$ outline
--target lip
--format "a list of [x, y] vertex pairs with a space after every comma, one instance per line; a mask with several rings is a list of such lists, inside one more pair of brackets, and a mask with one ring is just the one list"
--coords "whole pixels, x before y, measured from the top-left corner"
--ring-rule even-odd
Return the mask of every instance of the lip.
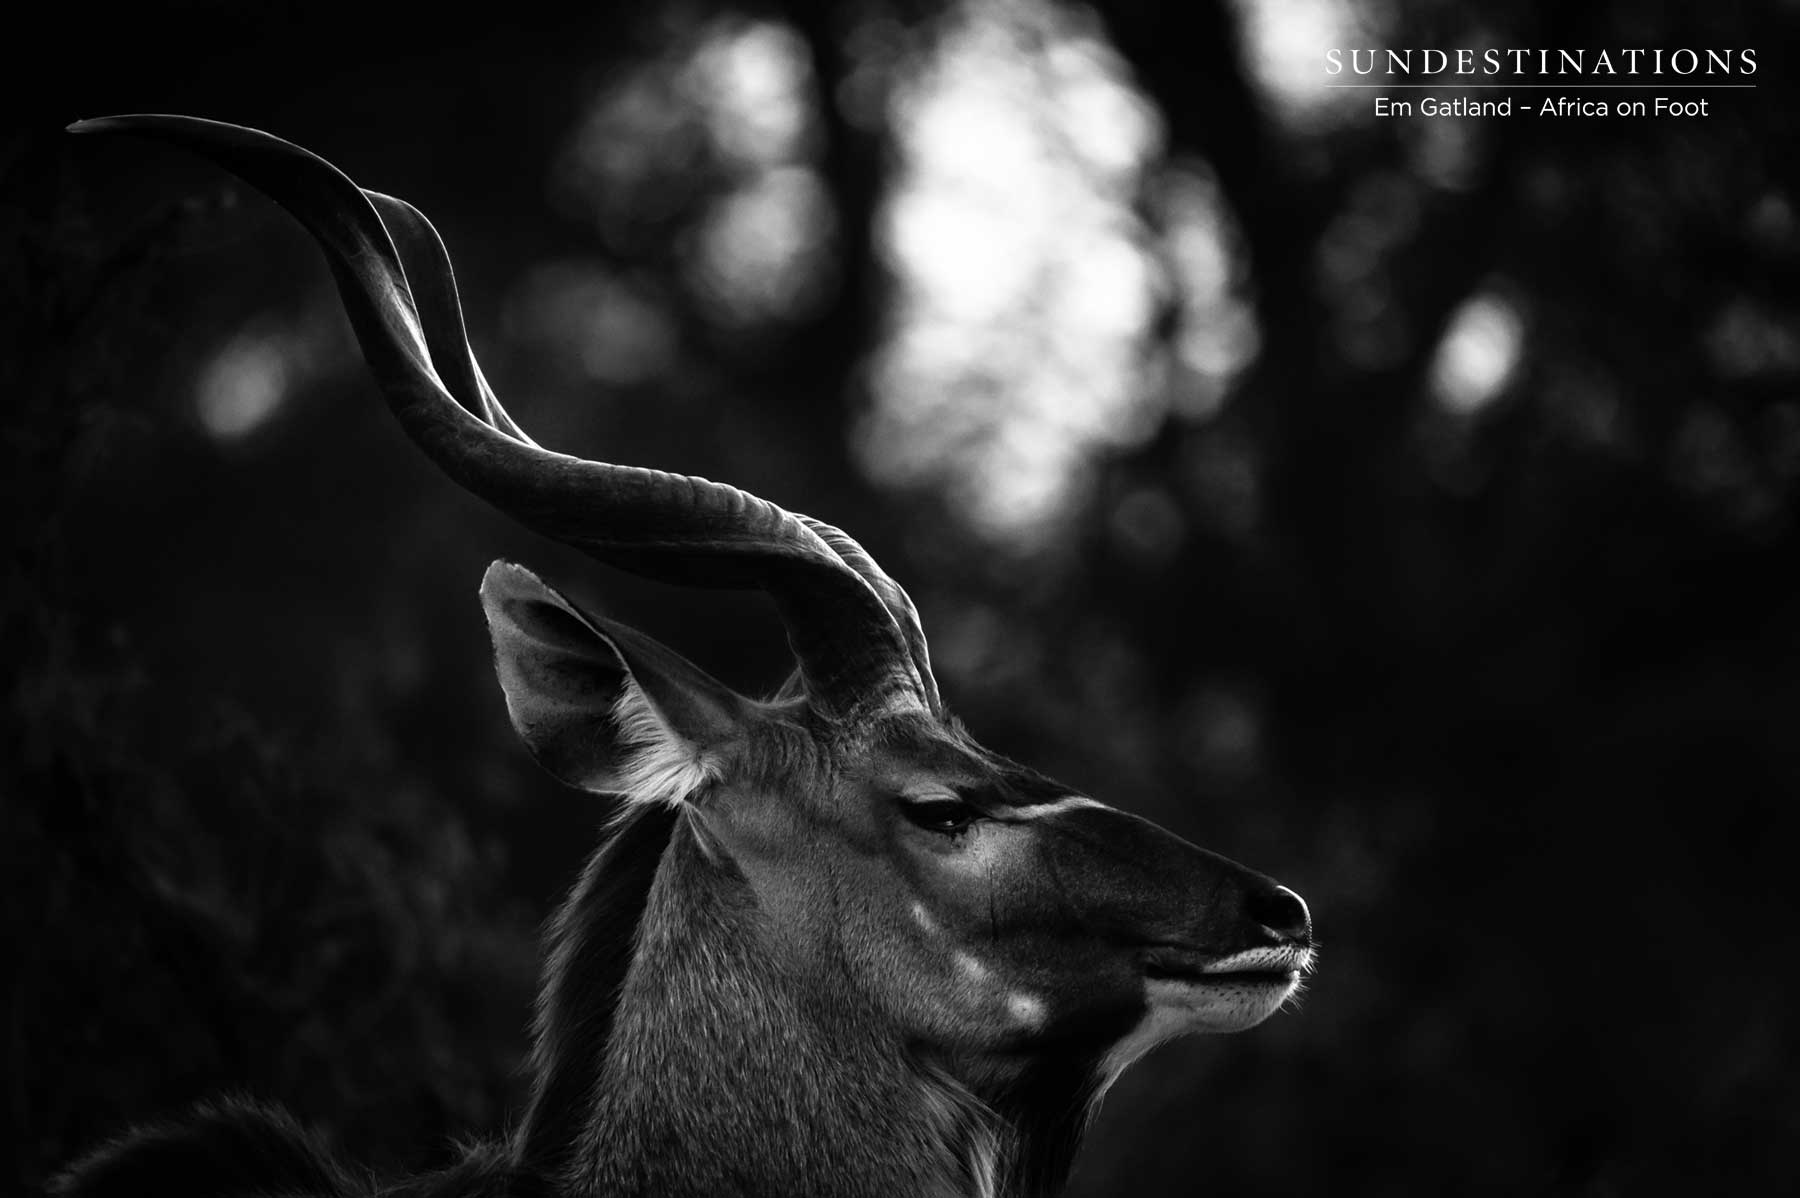
[[1160, 945], [1148, 949], [1144, 956], [1144, 973], [1153, 980], [1169, 980], [1201, 985], [1223, 985], [1228, 984], [1282, 986], [1290, 985], [1312, 966], [1313, 953], [1310, 947], [1288, 946], [1260, 947], [1226, 955], [1202, 952], [1182, 946]]

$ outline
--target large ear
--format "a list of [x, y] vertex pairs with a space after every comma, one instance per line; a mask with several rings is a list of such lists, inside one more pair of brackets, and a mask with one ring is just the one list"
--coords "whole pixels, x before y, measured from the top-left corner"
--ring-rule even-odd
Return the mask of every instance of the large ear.
[[497, 560], [487, 570], [480, 591], [493, 642], [497, 670], [513, 725], [540, 763], [559, 779], [583, 789], [621, 794], [636, 802], [678, 802], [715, 777], [729, 744], [740, 738], [755, 715], [754, 705], [656, 641], [627, 627], [587, 615], [524, 568]]

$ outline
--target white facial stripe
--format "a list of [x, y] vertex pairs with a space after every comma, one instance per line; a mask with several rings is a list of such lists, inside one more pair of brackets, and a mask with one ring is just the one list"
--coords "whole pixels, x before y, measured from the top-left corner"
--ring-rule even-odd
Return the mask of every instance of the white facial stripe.
[[1019, 1023], [1034, 1030], [1042, 1026], [1046, 1015], [1046, 1005], [1042, 999], [1034, 995], [1021, 991], [1016, 991], [1008, 995], [1007, 1002], [1008, 1013]]
[[1023, 819], [1036, 819], [1085, 808], [1105, 808], [1105, 804], [1084, 796], [1072, 795], [1046, 803], [1010, 808], [1011, 812]]
[[959, 973], [971, 982], [978, 983], [985, 981], [991, 974], [991, 968], [972, 954], [958, 950], [953, 955], [953, 961]]

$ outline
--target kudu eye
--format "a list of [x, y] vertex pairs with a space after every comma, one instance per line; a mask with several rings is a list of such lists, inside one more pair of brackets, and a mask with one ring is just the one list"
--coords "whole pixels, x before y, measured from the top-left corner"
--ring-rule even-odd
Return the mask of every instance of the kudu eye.
[[960, 799], [947, 795], [932, 795], [923, 797], [903, 799], [902, 809], [907, 819], [919, 828], [945, 835], [955, 835], [966, 831], [980, 816], [980, 812]]

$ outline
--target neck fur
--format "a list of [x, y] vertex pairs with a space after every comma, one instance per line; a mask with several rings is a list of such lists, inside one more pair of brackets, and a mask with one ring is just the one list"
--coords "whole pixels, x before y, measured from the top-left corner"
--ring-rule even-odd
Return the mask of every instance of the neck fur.
[[[1030, 1063], [957, 1076], [986, 1075], [973, 1089], [906, 1046], [858, 995], [783, 967], [754, 935], [759, 914], [741, 877], [707, 858], [682, 819], [633, 816], [596, 856], [552, 929], [551, 965], [539, 1018], [538, 1085], [514, 1147], [524, 1163], [559, 1180], [564, 1193], [610, 1197], [699, 1195], [966, 1198], [1033, 1198], [1061, 1191], [1093, 1093], [1091, 1066]], [[661, 866], [632, 872], [628, 847]], [[621, 938], [616, 920], [630, 914], [635, 933]], [[656, 836], [667, 844], [660, 854], [640, 843]]]

